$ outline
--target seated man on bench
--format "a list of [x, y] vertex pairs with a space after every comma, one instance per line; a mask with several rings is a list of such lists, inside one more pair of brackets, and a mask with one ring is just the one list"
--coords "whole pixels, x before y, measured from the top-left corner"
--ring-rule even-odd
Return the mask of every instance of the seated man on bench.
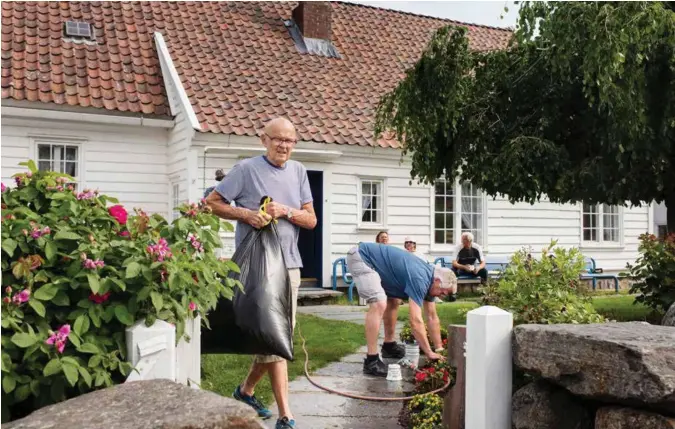
[[458, 277], [460, 276], [472, 278], [480, 278], [482, 283], [486, 282], [489, 274], [485, 268], [486, 262], [481, 248], [478, 244], [474, 243], [474, 238], [472, 233], [468, 232], [464, 232], [461, 236], [461, 242], [456, 251], [455, 259], [452, 264], [452, 269]]
[[[359, 296], [367, 301], [369, 308], [365, 320], [365, 330], [367, 345], [367, 356], [364, 362], [363, 373], [386, 378], [388, 366], [380, 359], [377, 348], [380, 326], [384, 318], [385, 337], [382, 352], [382, 358], [402, 359], [405, 355], [405, 348], [394, 340], [399, 300], [409, 298], [409, 310], [410, 326], [421, 351], [431, 360], [443, 359], [437, 352], [443, 348], [440, 332], [440, 323], [436, 310], [435, 297], [456, 293], [457, 287], [456, 277], [450, 269], [432, 265], [422, 260], [413, 254], [397, 247], [373, 243], [361, 243], [349, 251], [346, 260], [348, 269], [354, 280]], [[426, 313], [430, 336], [435, 348], [431, 349], [422, 315], [422, 307]]]

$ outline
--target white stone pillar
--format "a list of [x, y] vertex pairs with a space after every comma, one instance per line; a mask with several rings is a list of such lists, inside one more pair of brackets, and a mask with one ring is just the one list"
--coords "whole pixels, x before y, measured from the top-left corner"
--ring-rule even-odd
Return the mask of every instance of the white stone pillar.
[[175, 327], [167, 322], [158, 319], [150, 328], [145, 325], [145, 319], [137, 322], [126, 330], [127, 358], [134, 368], [127, 378], [127, 382], [139, 380], [162, 379], [176, 380], [176, 366]]
[[201, 382], [200, 379], [201, 331], [201, 316], [198, 315], [195, 319], [186, 319], [185, 333], [189, 338], [189, 342], [182, 338], [179, 342], [176, 349], [176, 382], [188, 385], [192, 387], [198, 388]]
[[513, 319], [512, 314], [494, 306], [484, 306], [468, 312], [467, 319], [466, 377], [465, 429], [511, 429], [512, 365], [511, 340], [513, 325]]

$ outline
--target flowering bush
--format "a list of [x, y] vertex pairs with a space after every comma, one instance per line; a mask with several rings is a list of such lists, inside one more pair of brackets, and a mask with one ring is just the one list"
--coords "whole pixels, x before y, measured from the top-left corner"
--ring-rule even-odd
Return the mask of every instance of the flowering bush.
[[443, 398], [437, 394], [424, 394], [416, 395], [408, 404], [408, 410], [410, 414], [409, 425], [410, 429], [442, 429]]
[[[420, 393], [426, 393], [443, 387], [452, 376], [451, 372], [452, 370], [447, 361], [439, 361], [428, 362], [417, 370], [415, 377], [415, 390]], [[445, 350], [439, 353], [443, 356], [447, 357], [447, 351]]]
[[653, 234], [644, 234], [640, 236], [639, 256], [634, 265], [628, 264], [629, 278], [634, 281], [629, 293], [637, 293], [636, 302], [640, 302], [658, 311], [667, 311], [675, 301], [675, 232], [662, 239], [657, 239]]
[[531, 258], [528, 250], [522, 249], [513, 255], [502, 277], [496, 282], [489, 284], [484, 288], [483, 304], [497, 306], [514, 314], [514, 324], [533, 323], [551, 324], [558, 323], [604, 323], [604, 318], [596, 312], [591, 302], [587, 289], [580, 281], [580, 274], [585, 266], [583, 256], [577, 248], [568, 250], [555, 247], [555, 240], [551, 245], [543, 249], [540, 258]]
[[13, 419], [50, 403], [123, 381], [132, 368], [125, 360], [125, 328], [144, 318], [149, 326], [158, 318], [176, 325], [178, 340], [184, 336], [186, 320], [198, 312], [213, 309], [220, 297], [230, 298], [239, 283], [226, 277], [230, 270], [239, 270], [233, 262], [217, 260], [213, 250], [220, 246], [219, 230], [225, 226], [202, 204], [183, 205], [180, 209], [182, 216], [170, 224], [159, 215], [149, 216], [140, 209], [130, 216], [122, 205], [108, 206], [114, 199], [90, 190], [76, 191], [69, 183], [70, 177], [51, 172], [38, 172], [32, 161], [23, 164], [31, 171], [14, 176], [18, 186], [2, 190], [2, 279], [4, 290], [2, 302], [2, 405], [10, 409]]

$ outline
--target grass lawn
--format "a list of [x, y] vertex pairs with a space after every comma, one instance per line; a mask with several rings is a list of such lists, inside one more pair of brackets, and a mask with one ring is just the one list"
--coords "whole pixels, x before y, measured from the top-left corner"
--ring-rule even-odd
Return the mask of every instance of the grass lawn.
[[[365, 344], [364, 326], [349, 322], [328, 320], [309, 315], [297, 314], [297, 327], [300, 328], [305, 338], [310, 358], [310, 371], [314, 371], [355, 351]], [[245, 355], [233, 355], [207, 354], [202, 356], [202, 388], [212, 391], [227, 397], [231, 397], [233, 391], [245, 378], [252, 362], [252, 357]], [[304, 374], [304, 364], [305, 356], [302, 350], [302, 342], [296, 327], [294, 340], [295, 352], [295, 362], [289, 362], [289, 379], [292, 380], [299, 376]], [[265, 377], [256, 389], [256, 396], [267, 405], [274, 401], [268, 377]]]
[[[623, 321], [648, 321], [652, 323], [660, 321], [660, 315], [656, 314], [650, 309], [640, 304], [634, 304], [634, 296], [628, 295], [604, 295], [592, 297], [594, 306], [599, 313], [612, 320]], [[446, 326], [450, 324], [466, 324], [466, 311], [478, 307], [479, 303], [474, 298], [469, 301], [459, 301], [452, 303], [444, 303], [437, 305], [437, 311], [441, 321], [442, 326]], [[404, 322], [408, 320], [408, 306], [401, 306], [399, 312], [398, 319]]]

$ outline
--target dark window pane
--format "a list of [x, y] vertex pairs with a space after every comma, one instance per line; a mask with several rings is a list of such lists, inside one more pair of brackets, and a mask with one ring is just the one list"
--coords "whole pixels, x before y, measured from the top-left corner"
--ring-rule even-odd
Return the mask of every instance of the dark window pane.
[[444, 212], [445, 204], [445, 198], [442, 196], [436, 196], [435, 201], [435, 211], [438, 212]]
[[380, 215], [381, 212], [379, 210], [376, 210], [372, 211], [372, 217], [371, 215], [372, 221], [372, 222], [376, 223], [380, 223], [381, 216]]
[[371, 222], [372, 220], [372, 212], [369, 210], [364, 210], [362, 217], [362, 221], [365, 222]]
[[454, 197], [452, 196], [448, 196], [446, 199], [445, 203], [445, 207], [447, 212], [454, 212]]
[[50, 171], [51, 169], [51, 162], [49, 161], [39, 161], [38, 164], [38, 169], [41, 171]]
[[435, 185], [435, 194], [438, 195], [445, 195], [445, 183], [442, 181], [437, 181]]
[[372, 184], [371, 182], [371, 190], [373, 195], [379, 195], [381, 194], [380, 189], [380, 184], [378, 183], [373, 182]]
[[444, 237], [445, 235], [443, 230], [436, 230], [435, 233], [435, 243], [440, 244], [444, 244]]
[[591, 230], [587, 229], [584, 229], [583, 232], [583, 240], [588, 241], [592, 240], [591, 239]]
[[38, 148], [38, 159], [43, 160], [47, 160], [51, 159], [51, 149], [49, 145], [39, 145]]
[[362, 193], [364, 196], [369, 195], [371, 195], [371, 191], [370, 182], [363, 182], [362, 185]]
[[445, 217], [445, 228], [450, 228], [454, 227], [454, 214], [446, 214]]
[[453, 229], [449, 229], [445, 231], [445, 237], [446, 243], [453, 243], [454, 241], [454, 231]]
[[437, 213], [436, 215], [435, 213], [435, 222], [434, 227], [437, 228], [444, 228], [445, 226], [444, 220], [445, 216], [441, 213]]
[[76, 177], [77, 175], [77, 164], [74, 162], [66, 162], [66, 166], [65, 173], [71, 176]]
[[77, 161], [77, 148], [72, 146], [66, 148], [66, 160], [71, 161]]

